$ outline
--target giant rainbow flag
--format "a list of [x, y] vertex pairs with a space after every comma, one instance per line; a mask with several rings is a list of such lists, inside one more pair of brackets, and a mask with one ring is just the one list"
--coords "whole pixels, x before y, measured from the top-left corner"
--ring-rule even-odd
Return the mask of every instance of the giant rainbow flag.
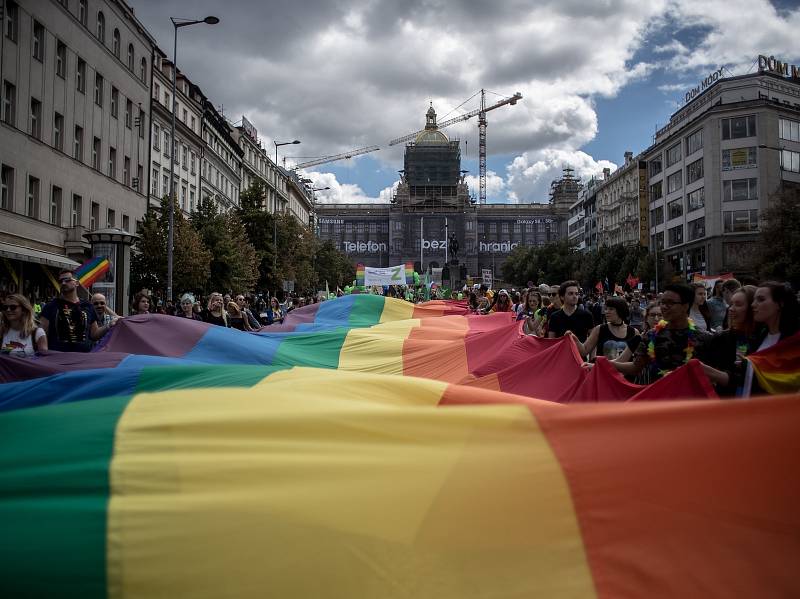
[[[250, 334], [165, 316], [135, 316], [122, 320], [91, 355], [52, 354], [31, 360], [0, 358], [0, 597], [339, 597], [541, 597], [545, 598], [800, 597], [800, 557], [800, 485], [794, 475], [800, 465], [800, 403], [796, 395], [727, 402], [716, 399], [695, 361], [645, 389], [624, 381], [603, 359], [588, 372], [567, 340], [524, 338], [509, 315], [469, 316], [461, 303], [433, 302], [419, 306], [377, 296], [356, 295], [295, 310], [283, 324]], [[785, 366], [774, 355], [759, 371], [781, 373]]]

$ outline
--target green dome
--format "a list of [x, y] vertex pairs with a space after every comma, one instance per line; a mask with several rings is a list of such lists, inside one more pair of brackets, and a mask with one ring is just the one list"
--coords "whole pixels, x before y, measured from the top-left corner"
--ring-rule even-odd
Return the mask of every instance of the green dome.
[[418, 134], [415, 140], [416, 145], [445, 145], [449, 143], [447, 136], [442, 132], [437, 129], [426, 129]]

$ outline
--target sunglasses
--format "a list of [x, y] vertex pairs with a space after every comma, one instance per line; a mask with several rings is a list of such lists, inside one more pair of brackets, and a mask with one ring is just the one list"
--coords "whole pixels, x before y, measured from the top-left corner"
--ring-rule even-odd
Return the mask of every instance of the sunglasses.
[[13, 305], [6, 304], [2, 305], [2, 311], [13, 311], [19, 308], [21, 306], [17, 305]]
[[104, 302], [92, 302], [94, 306], [104, 306], [107, 304]]
[[62, 279], [59, 279], [59, 283], [62, 284], [68, 283], [73, 281], [75, 279], [71, 278], [66, 278]]

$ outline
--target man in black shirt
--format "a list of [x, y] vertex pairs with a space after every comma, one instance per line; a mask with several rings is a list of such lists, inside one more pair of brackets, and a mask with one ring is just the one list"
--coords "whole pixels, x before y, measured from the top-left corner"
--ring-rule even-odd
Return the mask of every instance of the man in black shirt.
[[106, 333], [110, 327], [104, 326], [98, 326], [98, 319], [96, 311], [88, 301], [82, 300], [78, 297], [77, 290], [79, 283], [71, 270], [65, 269], [60, 272], [58, 279], [61, 289], [60, 296], [42, 308], [40, 319], [40, 326], [46, 332], [48, 340], [48, 348], [55, 351], [74, 352], [90, 352], [92, 344]]
[[548, 322], [548, 338], [562, 337], [566, 331], [572, 331], [581, 342], [585, 342], [589, 333], [595, 324], [590, 312], [578, 306], [578, 302], [580, 294], [580, 287], [578, 281], [570, 280], [561, 284], [558, 290], [558, 294], [562, 304], [562, 308], [551, 315]]

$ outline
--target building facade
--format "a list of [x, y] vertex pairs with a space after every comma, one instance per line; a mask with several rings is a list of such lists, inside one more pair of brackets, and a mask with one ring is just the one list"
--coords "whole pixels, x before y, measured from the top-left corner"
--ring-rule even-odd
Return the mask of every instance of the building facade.
[[126, 3], [116, 0], [61, 2], [51, 0], [5, 1], [0, 45], [0, 79], [2, 83], [2, 111], [0, 115], [0, 163], [2, 167], [2, 195], [0, 207], [0, 287], [20, 289], [31, 297], [45, 297], [54, 293], [53, 270], [78, 264], [90, 249], [83, 233], [112, 226], [133, 232], [147, 209], [149, 107], [151, 64], [155, 43]]
[[203, 149], [201, 176], [201, 196], [215, 201], [223, 212], [239, 206], [239, 196], [241, 185], [242, 159], [244, 152], [233, 136], [232, 129], [225, 118], [220, 114], [209, 100], [205, 100], [202, 124], [202, 136], [205, 143]]
[[[177, 205], [187, 216], [194, 210], [200, 195], [200, 158], [204, 152], [202, 133], [203, 106], [206, 100], [200, 89], [178, 70], [176, 74], [175, 155], [174, 177]], [[151, 206], [160, 207], [161, 199], [171, 193], [169, 178], [171, 165], [170, 155], [173, 100], [172, 95], [172, 78], [174, 65], [160, 49], [156, 48], [154, 57], [151, 102], [152, 125], [150, 139], [150, 182], [149, 197]]]
[[597, 203], [597, 191], [598, 179], [592, 177], [580, 191], [577, 200], [570, 206], [568, 222], [568, 236], [570, 241], [578, 250], [586, 252], [598, 250]]
[[478, 277], [483, 269], [489, 269], [498, 277], [502, 264], [514, 248], [520, 245], [540, 245], [563, 238], [565, 234], [571, 195], [577, 195], [579, 185], [570, 175], [554, 183], [555, 195], [548, 204], [493, 204], [477, 205], [471, 197], [460, 166], [460, 147], [458, 141], [449, 139], [436, 125], [436, 115], [432, 107], [426, 115], [426, 128], [406, 147], [404, 169], [394, 197], [390, 203], [350, 204], [316, 204], [317, 228], [320, 239], [331, 241], [355, 262], [371, 266], [387, 266], [413, 262], [417, 271], [444, 268], [443, 279], [453, 285], [462, 284], [468, 276]]
[[240, 124], [233, 127], [232, 134], [242, 150], [241, 190], [244, 191], [254, 183], [259, 180], [264, 187], [265, 197], [265, 209], [271, 213], [284, 208], [286, 203], [285, 199], [287, 194], [286, 178], [282, 170], [278, 168], [259, 140], [257, 129], [243, 116]]
[[769, 72], [769, 62], [762, 56], [759, 73], [718, 80], [710, 85], [671, 117], [669, 124], [656, 133], [654, 144], [643, 153], [648, 171], [651, 248], [665, 256], [667, 268], [672, 274], [689, 276], [693, 273], [747, 272], [753, 270], [761, 217], [782, 187], [800, 185], [800, 78], [795, 67], [792, 73]]
[[611, 173], [609, 169], [604, 169], [604, 178], [596, 183], [597, 213], [597, 247], [618, 245], [647, 247], [649, 243], [648, 226], [648, 207], [646, 177], [647, 177], [646, 163], [638, 157], [634, 158], [633, 152], [625, 152], [623, 166]]

